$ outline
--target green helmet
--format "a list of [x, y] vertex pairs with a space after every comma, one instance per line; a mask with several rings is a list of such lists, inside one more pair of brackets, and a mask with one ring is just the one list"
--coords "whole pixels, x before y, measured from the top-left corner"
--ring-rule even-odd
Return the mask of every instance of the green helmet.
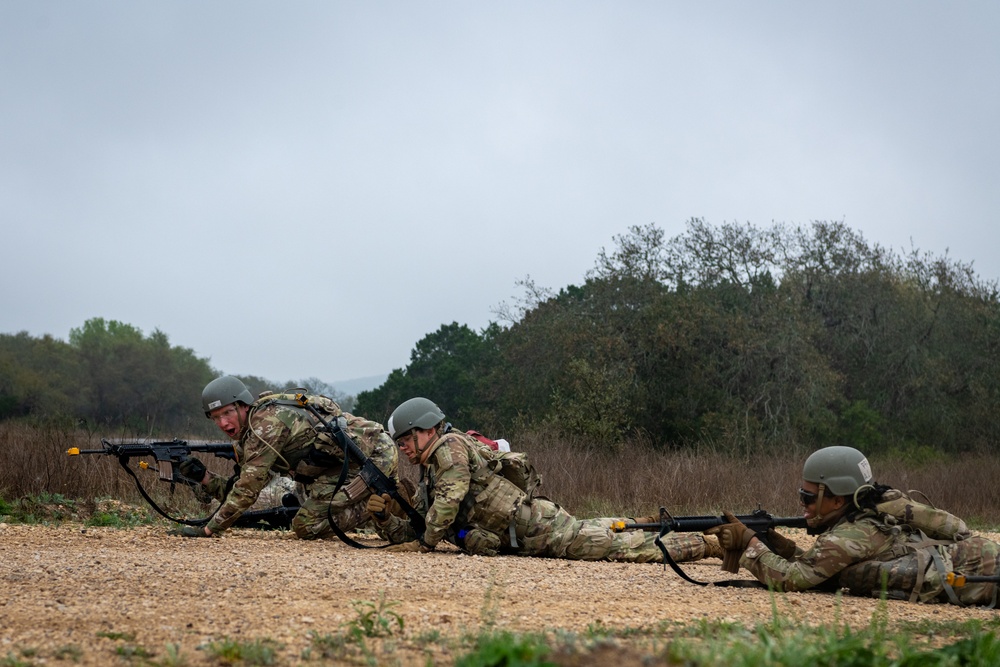
[[387, 424], [390, 437], [395, 440], [404, 435], [414, 428], [429, 429], [446, 419], [444, 414], [437, 405], [428, 399], [420, 397], [416, 397], [408, 400], [399, 405], [391, 414]]
[[222, 376], [208, 383], [203, 390], [202, 395], [203, 408], [207, 417], [213, 410], [237, 402], [241, 402], [250, 405], [254, 402], [254, 398], [242, 381], [232, 376]]
[[859, 450], [846, 446], [832, 446], [818, 450], [808, 457], [803, 468], [803, 479], [819, 484], [823, 484], [832, 494], [840, 496], [852, 496], [861, 487], [870, 483], [873, 477], [870, 464], [865, 456]]

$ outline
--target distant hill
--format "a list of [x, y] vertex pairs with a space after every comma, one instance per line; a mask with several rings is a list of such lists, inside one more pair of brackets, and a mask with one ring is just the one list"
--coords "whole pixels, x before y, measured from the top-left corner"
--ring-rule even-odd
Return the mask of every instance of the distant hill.
[[336, 381], [329, 383], [339, 391], [345, 394], [355, 396], [362, 391], [370, 390], [376, 388], [384, 383], [389, 374], [382, 374], [368, 377], [340, 381]]

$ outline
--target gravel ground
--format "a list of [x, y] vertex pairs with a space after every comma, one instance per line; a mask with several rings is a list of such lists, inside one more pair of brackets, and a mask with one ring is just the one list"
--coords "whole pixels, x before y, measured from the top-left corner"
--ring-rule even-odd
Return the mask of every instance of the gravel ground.
[[[695, 587], [657, 565], [591, 563], [516, 557], [474, 558], [452, 551], [427, 554], [392, 554], [377, 550], [355, 550], [336, 541], [308, 542], [294, 539], [288, 533], [233, 529], [218, 539], [187, 539], [167, 536], [162, 526], [131, 529], [87, 528], [75, 523], [55, 527], [0, 524], [0, 661], [15, 655], [26, 664], [123, 664], [198, 665], [220, 664], [206, 646], [229, 639], [244, 644], [267, 638], [278, 643], [278, 664], [315, 664], [321, 644], [310, 638], [340, 636], [369, 608], [352, 601], [376, 602], [383, 595], [406, 625], [387, 640], [366, 641], [377, 664], [448, 664], [463, 651], [462, 638], [489, 627], [520, 632], [561, 630], [592, 636], [599, 626], [618, 631], [620, 646], [599, 648], [601, 663], [613, 659], [621, 665], [640, 664], [643, 650], [621, 638], [623, 629], [655, 628], [665, 621], [686, 624], [707, 618], [751, 625], [772, 618], [772, 597], [763, 590]], [[777, 595], [777, 610], [788, 617], [815, 624], [843, 622], [859, 628], [869, 625], [878, 601], [816, 593]], [[888, 603], [889, 624], [927, 619], [940, 622], [995, 618], [995, 611], [893, 602]], [[706, 580], [728, 578], [714, 559], [684, 566], [692, 576]], [[341, 659], [365, 662], [356, 643], [329, 649]], [[302, 653], [312, 645], [312, 661], [303, 661]], [[794, 536], [806, 545], [812, 540], [803, 534]], [[580, 664], [599, 659], [591, 652]]]

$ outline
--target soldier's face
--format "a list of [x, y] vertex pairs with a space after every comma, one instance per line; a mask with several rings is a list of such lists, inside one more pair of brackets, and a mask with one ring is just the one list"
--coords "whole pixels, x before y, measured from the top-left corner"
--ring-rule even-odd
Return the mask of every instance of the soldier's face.
[[224, 432], [232, 439], [238, 438], [249, 407], [238, 403], [228, 405], [220, 407], [210, 412], [209, 416], [220, 428]]
[[803, 515], [807, 520], [820, 516], [825, 516], [840, 509], [844, 504], [845, 498], [831, 494], [825, 488], [821, 500], [819, 496], [819, 484], [803, 480], [800, 490], [800, 503], [803, 507]]
[[435, 433], [434, 430], [424, 430], [415, 428], [407, 434], [397, 439], [396, 442], [402, 452], [412, 464], [419, 464], [421, 454], [427, 447], [433, 438]]

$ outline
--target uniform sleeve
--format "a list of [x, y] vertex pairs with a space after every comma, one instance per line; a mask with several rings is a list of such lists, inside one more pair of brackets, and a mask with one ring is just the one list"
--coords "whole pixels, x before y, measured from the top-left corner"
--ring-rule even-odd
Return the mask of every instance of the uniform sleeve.
[[471, 471], [467, 453], [459, 442], [446, 442], [433, 453], [431, 468], [436, 472], [433, 490], [433, 499], [426, 515], [426, 528], [423, 542], [432, 548], [442, 539], [457, 517], [463, 500], [469, 492], [471, 479]]
[[226, 530], [242, 513], [252, 506], [270, 479], [270, 471], [278, 458], [282, 443], [288, 440], [289, 429], [277, 419], [262, 420], [259, 424], [252, 415], [244, 451], [245, 458], [241, 463], [240, 474], [225, 500], [207, 526], [213, 534]]
[[228, 478], [210, 471], [209, 472], [210, 481], [201, 488], [211, 497], [221, 502], [225, 500], [226, 487], [228, 482]]
[[398, 517], [390, 514], [388, 520], [384, 523], [380, 524], [375, 522], [376, 531], [384, 538], [395, 544], [410, 541], [417, 539], [417, 535], [409, 521], [405, 518]]
[[883, 540], [877, 538], [877, 530], [868, 525], [860, 523], [840, 524], [827, 533], [820, 535], [812, 547], [789, 561], [772, 552], [759, 540], [748, 548], [741, 557], [740, 564], [749, 571], [762, 583], [778, 590], [789, 591], [800, 591], [815, 587], [838, 575], [845, 568], [860, 561], [869, 559]]

